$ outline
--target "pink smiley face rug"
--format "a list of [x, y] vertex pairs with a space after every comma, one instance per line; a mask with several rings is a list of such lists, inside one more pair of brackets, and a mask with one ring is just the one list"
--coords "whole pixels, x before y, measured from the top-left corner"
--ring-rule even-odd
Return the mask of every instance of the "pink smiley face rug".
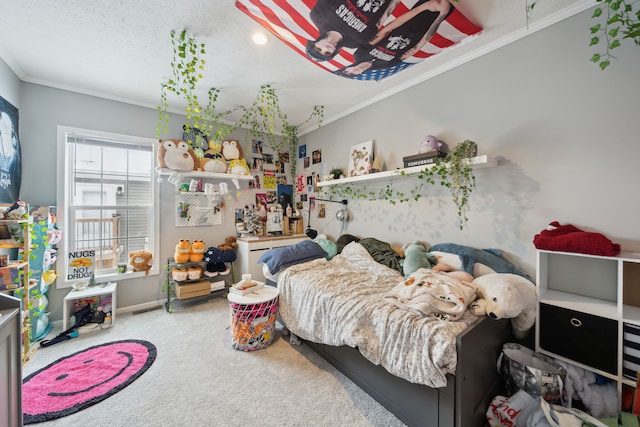
[[142, 340], [122, 340], [104, 344], [96, 345], [62, 358], [31, 374], [23, 380], [23, 409], [25, 425], [57, 419], [74, 413], [100, 402], [126, 387], [140, 376], [149, 368], [156, 358], [157, 350], [153, 344]]

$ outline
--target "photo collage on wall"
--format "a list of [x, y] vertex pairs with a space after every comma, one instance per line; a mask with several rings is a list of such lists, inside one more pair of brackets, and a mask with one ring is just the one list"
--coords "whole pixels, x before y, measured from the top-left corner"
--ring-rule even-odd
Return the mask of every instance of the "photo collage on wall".
[[315, 199], [318, 188], [317, 184], [320, 178], [324, 173], [325, 166], [322, 155], [322, 149], [317, 149], [307, 153], [307, 145], [300, 145], [298, 151], [298, 160], [302, 160], [303, 170], [295, 176], [295, 186], [300, 208], [304, 207], [304, 209], [314, 213], [316, 209]]
[[255, 190], [255, 207], [258, 208], [262, 207], [266, 213], [272, 208], [276, 208], [279, 202], [285, 210], [287, 204], [292, 204], [292, 186], [287, 175], [290, 170], [290, 156], [288, 151], [282, 151], [275, 153], [266, 146], [263, 141], [257, 140], [252, 140], [250, 154], [251, 158], [247, 155], [247, 161], [250, 166], [251, 173], [254, 179], [249, 182], [249, 188]]

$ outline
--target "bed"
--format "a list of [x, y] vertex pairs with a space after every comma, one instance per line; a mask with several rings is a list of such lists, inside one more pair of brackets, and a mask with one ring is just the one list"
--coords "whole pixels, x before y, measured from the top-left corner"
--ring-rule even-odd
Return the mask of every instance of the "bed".
[[512, 339], [510, 322], [506, 319], [498, 321], [473, 315], [467, 310], [455, 309], [455, 321], [451, 321], [450, 305], [427, 315], [414, 307], [405, 307], [392, 297], [395, 289], [407, 282], [400, 272], [377, 261], [364, 246], [357, 242], [350, 242], [330, 261], [323, 257], [272, 267], [276, 274], [271, 274], [270, 268], [264, 268], [266, 275], [279, 290], [279, 318], [295, 339], [300, 338], [409, 426], [480, 426], [485, 424], [485, 414], [492, 397], [501, 392], [501, 382], [496, 369], [496, 361], [504, 343]]

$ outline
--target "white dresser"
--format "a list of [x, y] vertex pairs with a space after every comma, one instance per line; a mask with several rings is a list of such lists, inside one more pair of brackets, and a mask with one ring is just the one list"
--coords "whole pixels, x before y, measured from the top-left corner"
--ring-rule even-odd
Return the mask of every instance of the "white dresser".
[[261, 255], [270, 249], [280, 247], [292, 245], [308, 239], [307, 235], [301, 234], [293, 234], [295, 235], [248, 237], [237, 239], [237, 265], [241, 274], [251, 273], [253, 280], [265, 282], [266, 280], [262, 271], [262, 264], [258, 264], [257, 262]]

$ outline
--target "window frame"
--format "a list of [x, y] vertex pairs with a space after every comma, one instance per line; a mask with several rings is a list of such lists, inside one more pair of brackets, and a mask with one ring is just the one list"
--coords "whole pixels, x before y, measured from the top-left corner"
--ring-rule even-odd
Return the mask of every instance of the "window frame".
[[[157, 260], [159, 256], [160, 240], [159, 234], [160, 224], [160, 194], [158, 181], [155, 177], [155, 161], [157, 154], [157, 139], [142, 137], [59, 125], [57, 131], [57, 216], [57, 220], [60, 228], [63, 232], [63, 238], [58, 244], [58, 253], [57, 270], [59, 275], [56, 281], [56, 288], [70, 288], [76, 280], [67, 280], [67, 255], [68, 239], [71, 234], [64, 231], [71, 229], [69, 210], [75, 208], [70, 205], [71, 199], [70, 192], [72, 181], [72, 168], [68, 163], [69, 155], [68, 150], [71, 144], [67, 143], [67, 136], [74, 134], [81, 136], [141, 145], [147, 145], [151, 147], [151, 172], [150, 181], [152, 192], [151, 198], [150, 213], [153, 223], [149, 230], [149, 249]], [[134, 272], [129, 270], [125, 273], [117, 273], [117, 268], [95, 273], [95, 278], [97, 282], [119, 281], [146, 276], [145, 272]], [[160, 268], [157, 261], [152, 263], [152, 267], [147, 275], [159, 275]]]

